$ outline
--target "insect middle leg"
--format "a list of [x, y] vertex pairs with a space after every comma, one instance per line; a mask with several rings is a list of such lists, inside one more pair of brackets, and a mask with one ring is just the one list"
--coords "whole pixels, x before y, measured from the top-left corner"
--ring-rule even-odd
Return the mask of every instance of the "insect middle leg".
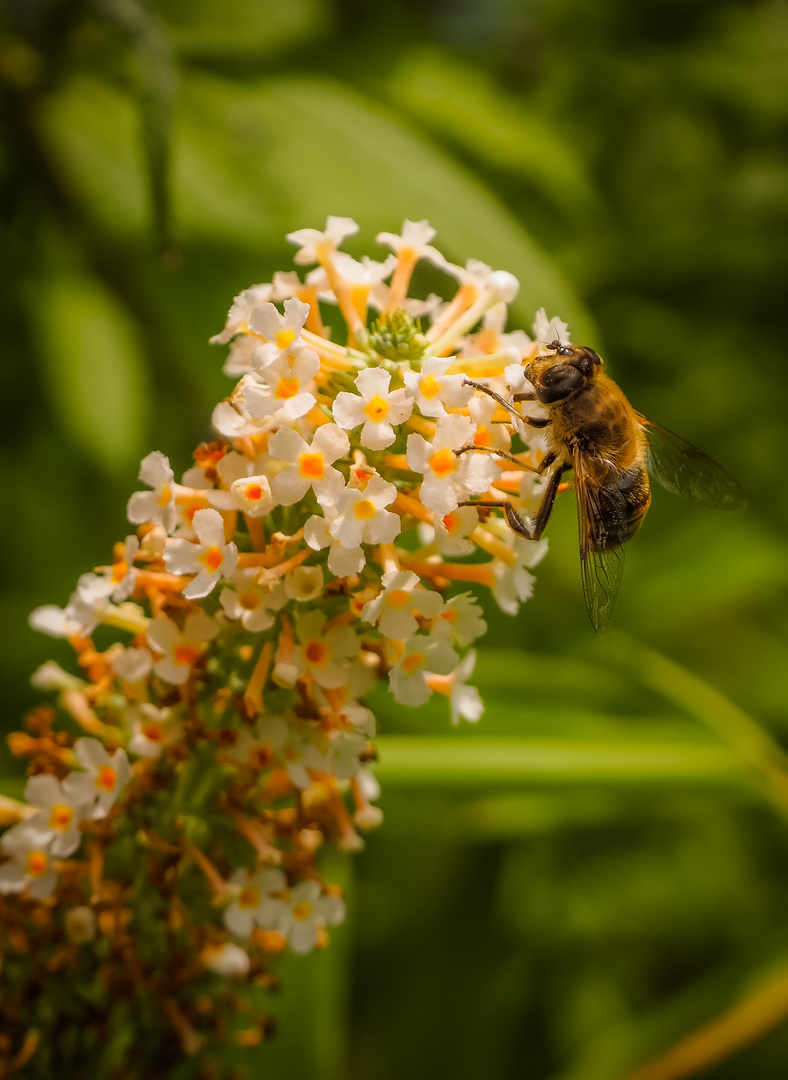
[[[486, 394], [497, 402], [517, 420], [529, 426], [537, 429], [547, 427], [551, 421], [549, 417], [534, 417], [524, 416], [515, 409], [513, 404], [484, 384], [465, 378], [464, 385], [468, 385]], [[528, 390], [514, 395], [513, 400], [515, 402], [536, 400], [535, 390]]]
[[[466, 501], [459, 504], [479, 507], [500, 508], [504, 511], [509, 527], [517, 534], [527, 539], [535, 541], [539, 540], [548, 522], [553, 509], [561, 478], [565, 468], [560, 466], [551, 473], [532, 524], [530, 528], [517, 513], [508, 500]], [[550, 464], [555, 460], [554, 456], [548, 455], [541, 464], [541, 468], [532, 470], [540, 472], [546, 467], [546, 463]]]

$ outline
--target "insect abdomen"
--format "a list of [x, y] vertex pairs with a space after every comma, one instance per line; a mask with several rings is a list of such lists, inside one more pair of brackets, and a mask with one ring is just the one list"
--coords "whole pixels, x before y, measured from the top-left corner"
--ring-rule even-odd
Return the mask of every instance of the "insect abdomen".
[[618, 482], [613, 485], [599, 486], [594, 489], [594, 499], [597, 505], [596, 512], [591, 519], [593, 531], [591, 539], [594, 549], [601, 550], [622, 545], [632, 538], [641, 525], [651, 502], [651, 494], [648, 475], [644, 467], [638, 464], [619, 476]]

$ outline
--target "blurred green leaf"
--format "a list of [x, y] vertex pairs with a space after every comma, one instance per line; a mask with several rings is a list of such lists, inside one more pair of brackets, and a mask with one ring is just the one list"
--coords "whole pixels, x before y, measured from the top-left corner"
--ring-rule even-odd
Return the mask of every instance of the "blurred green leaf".
[[148, 406], [145, 366], [136, 331], [125, 312], [96, 279], [76, 271], [48, 280], [42, 291], [43, 301], [37, 304], [35, 324], [39, 338], [45, 381], [53, 410], [68, 437], [104, 471], [111, 474], [124, 470], [141, 455], [147, 426]]
[[211, 0], [156, 0], [156, 8], [175, 47], [187, 57], [208, 57], [251, 58], [258, 62], [260, 58], [274, 55], [325, 32], [329, 12], [323, 0], [290, 0], [285, 4], [272, 0], [223, 0], [220, 5]]
[[598, 212], [600, 199], [586, 175], [581, 157], [568, 140], [563, 140], [555, 124], [549, 124], [522, 99], [518, 100], [508, 95], [482, 70], [446, 52], [420, 45], [402, 57], [393, 75], [384, 84], [392, 101], [419, 123], [472, 153], [485, 168], [504, 169], [524, 179], [550, 203], [570, 214]]

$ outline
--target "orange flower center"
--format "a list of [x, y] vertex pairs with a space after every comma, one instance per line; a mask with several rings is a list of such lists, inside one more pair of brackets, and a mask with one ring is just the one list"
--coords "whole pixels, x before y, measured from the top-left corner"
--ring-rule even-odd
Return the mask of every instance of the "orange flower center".
[[299, 921], [304, 921], [309, 917], [313, 909], [311, 904], [307, 901], [301, 901], [295, 905], [292, 912], [293, 918]]
[[328, 655], [328, 651], [322, 643], [317, 641], [310, 641], [306, 646], [304, 650], [305, 659], [312, 665], [321, 665], [325, 663]]
[[452, 450], [447, 447], [432, 454], [430, 458], [430, 467], [435, 475], [439, 478], [443, 478], [449, 475], [457, 469], [457, 460]]
[[71, 806], [65, 805], [56, 805], [52, 807], [50, 819], [50, 827], [64, 832], [68, 829], [72, 821], [74, 814], [74, 810]]
[[409, 675], [413, 675], [425, 662], [426, 658], [425, 654], [415, 652], [403, 658], [401, 665], [402, 670]]
[[279, 381], [275, 394], [275, 397], [281, 400], [291, 399], [297, 395], [300, 389], [300, 383], [298, 379], [292, 378], [284, 378]]
[[191, 666], [200, 654], [200, 650], [194, 645], [190, 643], [185, 643], [176, 646], [173, 650], [173, 659], [176, 664], [186, 666]]
[[404, 607], [411, 602], [412, 598], [408, 591], [401, 589], [394, 589], [387, 595], [386, 600], [388, 606], [398, 610]]
[[316, 453], [306, 453], [300, 456], [299, 461], [300, 472], [302, 477], [312, 480], [317, 480], [322, 479], [325, 469], [324, 459], [322, 454]]
[[491, 434], [487, 428], [481, 426], [478, 427], [473, 439], [474, 445], [482, 447], [490, 446], [491, 440]]
[[126, 574], [128, 569], [127, 563], [125, 561], [121, 561], [114, 564], [112, 570], [112, 581], [117, 584], [122, 581]]
[[46, 852], [42, 850], [33, 850], [27, 853], [26, 866], [26, 872], [30, 877], [40, 878], [46, 873], [48, 865], [48, 857]]
[[263, 496], [263, 491], [261, 485], [257, 482], [248, 484], [244, 492], [245, 497], [248, 501], [253, 502], [261, 500]]
[[110, 792], [114, 790], [117, 778], [115, 770], [111, 766], [105, 765], [100, 767], [96, 779], [96, 786], [106, 791]]
[[355, 504], [354, 509], [355, 517], [359, 520], [370, 520], [375, 518], [376, 514], [376, 510], [374, 505], [370, 500], [362, 499]]
[[221, 549], [215, 545], [206, 549], [199, 557], [199, 561], [212, 573], [216, 572], [221, 566], [223, 559], [223, 555]]
[[385, 419], [389, 411], [389, 403], [379, 396], [375, 396], [367, 404], [363, 410], [371, 422], [379, 422]]
[[444, 516], [442, 520], [444, 526], [450, 535], [458, 526], [460, 520], [458, 515], [452, 512]]
[[157, 743], [163, 741], [163, 734], [162, 725], [151, 721], [145, 724], [141, 725], [141, 732], [149, 741]]

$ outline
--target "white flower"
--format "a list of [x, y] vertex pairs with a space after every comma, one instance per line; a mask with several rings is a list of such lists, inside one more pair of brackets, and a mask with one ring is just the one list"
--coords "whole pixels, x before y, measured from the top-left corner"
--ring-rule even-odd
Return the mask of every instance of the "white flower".
[[250, 415], [255, 419], [270, 417], [277, 423], [286, 424], [307, 414], [316, 405], [316, 398], [309, 387], [320, 366], [319, 357], [311, 350], [303, 348], [281, 354], [261, 370], [259, 377], [264, 385], [259, 385], [250, 381], [244, 387], [244, 404]]
[[329, 571], [339, 579], [360, 573], [366, 563], [366, 555], [360, 546], [348, 549], [330, 534], [330, 526], [337, 516], [337, 509], [327, 504], [323, 509], [326, 516], [313, 515], [307, 521], [304, 527], [304, 538], [307, 544], [315, 550], [320, 550], [326, 547], [330, 547], [327, 563]]
[[200, 953], [200, 959], [204, 967], [217, 974], [227, 977], [243, 978], [248, 974], [251, 962], [248, 953], [238, 945], [230, 942], [219, 945], [206, 945]]
[[423, 704], [430, 696], [432, 691], [427, 682], [427, 673], [447, 675], [457, 667], [460, 658], [442, 636], [416, 634], [405, 643], [403, 654], [390, 670], [389, 677], [391, 690], [395, 699], [402, 704], [417, 706]]
[[311, 952], [317, 943], [317, 931], [327, 924], [337, 924], [342, 922], [345, 916], [345, 903], [340, 897], [330, 894], [324, 894], [319, 883], [314, 881], [302, 881], [290, 891], [288, 904], [276, 928], [287, 937], [294, 953], [303, 954]]
[[326, 227], [323, 232], [310, 228], [301, 229], [287, 235], [287, 240], [299, 247], [294, 257], [294, 262], [298, 264], [309, 264], [322, 261], [320, 256], [334, 251], [345, 238], [356, 233], [359, 227], [357, 223], [349, 218], [338, 217], [329, 215], [326, 222]]
[[233, 542], [225, 543], [224, 521], [220, 513], [213, 509], [200, 509], [193, 516], [193, 527], [198, 539], [197, 543], [187, 540], [172, 539], [165, 550], [164, 558], [167, 568], [171, 573], [196, 575], [183, 591], [185, 599], [195, 599], [203, 597], [210, 593], [220, 578], [230, 577], [235, 569], [237, 558], [237, 547]]
[[114, 670], [123, 681], [131, 683], [141, 682], [150, 672], [152, 668], [152, 658], [148, 649], [128, 647], [112, 658], [112, 666]]
[[448, 555], [464, 555], [469, 553], [474, 549], [474, 545], [469, 536], [478, 525], [478, 511], [474, 506], [459, 506], [454, 510], [443, 516], [434, 515], [434, 537], [436, 545], [439, 551]]
[[25, 791], [25, 799], [30, 805], [40, 808], [40, 812], [28, 819], [31, 827], [35, 826], [50, 845], [51, 854], [62, 857], [70, 856], [78, 847], [81, 839], [79, 822], [86, 817], [91, 799], [77, 800], [69, 796], [61, 783], [55, 776], [47, 774], [38, 774], [28, 779]]
[[129, 751], [142, 757], [151, 758], [159, 757], [165, 745], [173, 740], [179, 734], [180, 726], [170, 708], [159, 708], [150, 703], [145, 702], [138, 706], [133, 706], [128, 709], [128, 715], [131, 721], [133, 733], [128, 745]]
[[477, 654], [471, 649], [454, 671], [447, 675], [439, 675], [426, 672], [426, 680], [431, 689], [445, 694], [449, 699], [452, 725], [458, 725], [462, 718], [473, 724], [480, 719], [484, 711], [484, 707], [478, 688], [467, 685], [466, 681], [473, 673]]
[[230, 931], [243, 937], [249, 937], [255, 924], [267, 929], [276, 928], [287, 908], [282, 900], [275, 898], [272, 894], [285, 892], [286, 880], [282, 871], [277, 869], [263, 869], [254, 874], [245, 869], [239, 869], [231, 876], [229, 885], [236, 898], [224, 913], [224, 923]]
[[500, 473], [491, 455], [469, 452], [458, 456], [455, 451], [472, 442], [473, 424], [469, 418], [461, 415], [447, 415], [438, 419], [434, 439], [430, 443], [415, 432], [409, 435], [407, 443], [407, 461], [409, 468], [424, 475], [420, 493], [421, 503], [435, 514], [444, 516], [458, 508], [460, 498], [470, 494], [481, 494], [487, 491], [491, 483]]
[[376, 242], [388, 245], [397, 254], [400, 259], [411, 258], [422, 258], [428, 260], [441, 269], [446, 263], [446, 258], [437, 250], [429, 244], [436, 234], [436, 230], [430, 226], [426, 219], [416, 222], [405, 219], [403, 223], [402, 231], [400, 235], [384, 232], [379, 233], [376, 238]]
[[169, 534], [176, 522], [176, 515], [173, 486], [174, 475], [167, 457], [159, 451], [152, 451], [142, 460], [138, 478], [150, 486], [153, 490], [133, 493], [127, 504], [127, 515], [130, 522], [137, 524], [148, 522], [163, 526]]
[[537, 565], [547, 552], [548, 543], [545, 538], [537, 542], [514, 536], [513, 548], [517, 556], [515, 562], [511, 567], [500, 561], [495, 561], [494, 568], [496, 582], [493, 588], [493, 594], [500, 607], [506, 614], [516, 615], [519, 609], [519, 605], [532, 595], [535, 578], [529, 572], [528, 568]]
[[377, 625], [384, 636], [396, 640], [404, 640], [416, 632], [418, 625], [414, 612], [430, 619], [440, 612], [443, 606], [443, 600], [439, 593], [421, 588], [418, 576], [414, 572], [393, 570], [382, 576], [383, 591], [374, 599], [365, 604], [361, 614], [363, 621]]
[[218, 334], [209, 339], [211, 344], [228, 344], [237, 332], [247, 330], [247, 321], [254, 308], [259, 304], [263, 304], [270, 299], [273, 289], [272, 283], [261, 283], [250, 287], [235, 296], [227, 317], [224, 329]]
[[27, 889], [32, 898], [41, 899], [51, 894], [57, 882], [57, 873], [51, 866], [50, 843], [29, 819], [6, 831], [0, 840], [0, 845], [5, 853], [11, 856], [10, 860], [0, 865], [0, 894], [17, 893]]
[[126, 751], [119, 747], [111, 756], [96, 738], [80, 737], [74, 743], [74, 752], [85, 772], [71, 772], [62, 782], [63, 791], [76, 803], [87, 803], [90, 807], [90, 816], [99, 819], [106, 816], [130, 778], [130, 768]]
[[79, 577], [77, 588], [70, 598], [65, 608], [61, 609], [54, 605], [45, 605], [34, 610], [29, 617], [29, 623], [32, 628], [55, 637], [70, 637], [80, 635], [89, 635], [102, 620], [110, 607], [109, 596], [113, 589], [113, 583], [107, 577], [87, 572]]
[[324, 585], [324, 574], [321, 566], [309, 566], [301, 565], [296, 567], [285, 576], [283, 584], [285, 593], [288, 599], [296, 600], [303, 603], [315, 599], [323, 593]]
[[345, 661], [358, 655], [360, 645], [354, 631], [347, 625], [335, 626], [324, 632], [327, 615], [318, 609], [296, 617], [296, 626], [299, 642], [294, 648], [293, 661], [300, 675], [308, 672], [320, 686], [334, 688], [343, 685], [347, 680], [347, 670]]
[[461, 646], [466, 646], [486, 632], [487, 626], [475, 597], [468, 593], [463, 593], [455, 596], [446, 601], [437, 621], [439, 625], [447, 626], [450, 630], [453, 639]]
[[83, 681], [67, 672], [58, 664], [54, 661], [47, 661], [38, 668], [33, 674], [30, 681], [32, 686], [42, 691], [55, 690], [62, 692], [68, 690], [80, 690], [86, 685]]
[[474, 388], [466, 384], [466, 377], [462, 374], [445, 374], [453, 358], [428, 356], [419, 371], [404, 371], [403, 376], [408, 396], [413, 399], [424, 416], [441, 417], [446, 414], [446, 406], [457, 407], [464, 407], [473, 396]]
[[511, 444], [511, 438], [505, 424], [493, 422], [493, 416], [499, 407], [495, 400], [486, 395], [477, 394], [468, 402], [468, 411], [475, 428], [473, 439], [473, 445], [483, 448], [487, 447], [509, 451]]
[[271, 486], [273, 496], [280, 505], [288, 506], [300, 501], [311, 487], [320, 503], [335, 502], [337, 496], [344, 487], [344, 477], [330, 464], [349, 453], [349, 441], [347, 435], [335, 424], [327, 424], [320, 427], [314, 435], [311, 446], [292, 428], [283, 428], [275, 433], [269, 441], [269, 451], [272, 458], [292, 464], [272, 477]]
[[532, 327], [535, 341], [549, 345], [556, 340], [567, 345], [570, 341], [568, 325], [556, 316], [548, 319], [545, 309], [541, 308], [537, 313]]
[[361, 396], [341, 391], [336, 397], [333, 407], [334, 419], [341, 428], [351, 430], [363, 424], [360, 436], [361, 445], [374, 450], [382, 450], [392, 444], [396, 437], [392, 425], [399, 425], [410, 417], [414, 404], [403, 387], [389, 392], [390, 374], [382, 368], [370, 367], [359, 372], [355, 382]]
[[260, 571], [256, 568], [236, 570], [231, 580], [232, 587], [224, 588], [220, 595], [220, 604], [228, 618], [241, 621], [242, 625], [251, 632], [258, 632], [269, 628], [274, 622], [273, 612], [284, 606], [288, 598], [281, 583], [277, 583], [273, 588], [269, 588], [264, 581], [260, 581]]
[[165, 616], [158, 616], [152, 620], [147, 629], [147, 637], [150, 644], [155, 650], [163, 654], [162, 658], [154, 663], [153, 667], [156, 674], [167, 681], [179, 686], [188, 680], [193, 665], [204, 652], [206, 643], [212, 640], [219, 631], [219, 624], [199, 608], [186, 617], [183, 631], [171, 620]]
[[330, 535], [339, 541], [344, 548], [355, 549], [362, 543], [379, 544], [390, 544], [402, 530], [399, 515], [383, 509], [397, 498], [397, 487], [374, 474], [363, 489], [347, 487], [340, 495], [336, 505], [338, 513], [329, 526]]

